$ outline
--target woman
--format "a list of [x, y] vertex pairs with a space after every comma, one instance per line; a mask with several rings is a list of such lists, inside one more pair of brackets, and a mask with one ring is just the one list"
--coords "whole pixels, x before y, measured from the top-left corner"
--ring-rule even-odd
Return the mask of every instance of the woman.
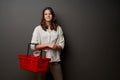
[[[35, 43], [39, 45], [31, 45], [31, 48], [35, 50], [39, 50], [41, 49], [45, 51], [46, 52], [46, 56], [47, 58], [51, 58], [51, 60], [49, 64], [49, 68], [53, 76], [54, 80], [63, 80], [61, 68], [61, 66], [59, 62], [60, 62], [60, 50], [64, 48], [64, 41], [65, 43], [64, 39], [63, 32], [61, 28], [56, 22], [56, 20], [54, 12], [52, 8], [50, 7], [46, 7], [43, 11], [42, 15], [42, 19], [40, 25], [39, 25], [34, 29], [32, 38], [31, 43]], [[39, 73], [39, 80], [45, 80], [45, 73]]]

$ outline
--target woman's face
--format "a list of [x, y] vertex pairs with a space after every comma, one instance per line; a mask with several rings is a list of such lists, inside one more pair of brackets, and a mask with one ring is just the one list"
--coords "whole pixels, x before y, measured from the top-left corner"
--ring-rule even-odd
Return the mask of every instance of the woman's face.
[[44, 11], [44, 17], [45, 21], [50, 22], [52, 19], [52, 15], [50, 11], [50, 9], [49, 11], [48, 9]]

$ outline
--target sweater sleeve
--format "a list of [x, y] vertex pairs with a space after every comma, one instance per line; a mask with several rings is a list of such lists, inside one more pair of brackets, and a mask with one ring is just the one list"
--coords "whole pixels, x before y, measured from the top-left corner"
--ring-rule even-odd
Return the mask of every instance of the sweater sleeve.
[[[31, 43], [39, 44], [37, 43], [39, 43], [38, 39], [39, 40], [38, 32], [39, 34], [38, 29], [38, 27], [36, 27], [33, 32], [32, 35]], [[35, 50], [35, 45], [31, 45], [31, 49]]]
[[58, 25], [58, 30], [59, 34], [57, 42], [57, 44], [61, 46], [62, 49], [64, 49], [64, 44], [65, 46], [64, 42], [65, 43], [63, 32], [61, 27], [59, 26]]

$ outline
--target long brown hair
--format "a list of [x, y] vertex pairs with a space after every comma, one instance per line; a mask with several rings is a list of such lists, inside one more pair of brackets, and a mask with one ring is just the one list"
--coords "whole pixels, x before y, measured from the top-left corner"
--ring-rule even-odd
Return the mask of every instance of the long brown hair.
[[54, 11], [53, 10], [51, 7], [48, 7], [44, 8], [44, 9], [42, 13], [42, 18], [40, 23], [43, 29], [43, 30], [47, 31], [45, 30], [49, 28], [48, 27], [44, 18], [44, 14], [45, 10], [49, 10], [50, 11], [52, 15], [52, 19], [50, 23], [50, 28], [51, 30], [55, 30], [56, 32], [57, 28], [58, 24], [57, 24]]

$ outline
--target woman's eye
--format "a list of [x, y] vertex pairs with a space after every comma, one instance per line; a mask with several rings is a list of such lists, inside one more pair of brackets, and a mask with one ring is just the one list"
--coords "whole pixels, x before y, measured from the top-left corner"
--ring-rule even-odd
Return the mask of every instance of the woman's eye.
[[46, 15], [51, 15], [51, 13], [47, 13]]

